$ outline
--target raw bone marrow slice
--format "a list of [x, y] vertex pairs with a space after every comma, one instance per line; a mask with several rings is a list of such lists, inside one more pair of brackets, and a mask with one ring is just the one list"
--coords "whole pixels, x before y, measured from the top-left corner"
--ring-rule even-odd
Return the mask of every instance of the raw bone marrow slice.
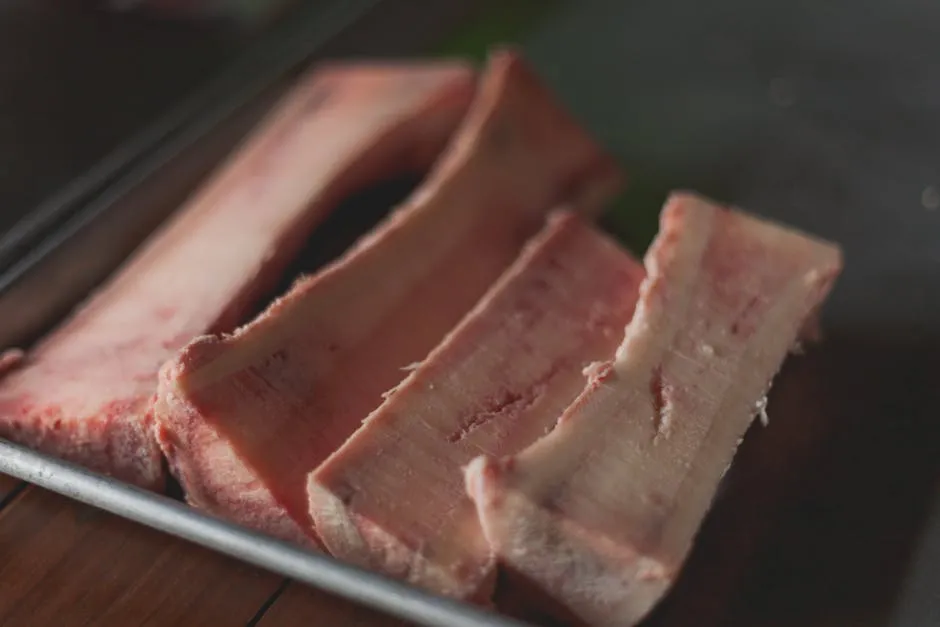
[[646, 257], [647, 278], [621, 347], [603, 377], [592, 382], [562, 416], [556, 429], [520, 454], [499, 460], [480, 456], [466, 470], [466, 489], [475, 503], [487, 540], [508, 570], [582, 621], [592, 625], [631, 625], [643, 617], [672, 584], [739, 442], [760, 407], [771, 381], [798, 337], [804, 321], [822, 304], [842, 266], [839, 247], [683, 193], [671, 196], [661, 216], [661, 231]]
[[476, 86], [473, 70], [459, 63], [331, 66], [313, 72], [301, 80], [270, 115], [190, 201], [66, 322], [41, 342], [18, 367], [0, 381], [0, 435], [144, 487], [161, 490], [165, 479], [161, 454], [153, 434], [151, 408], [160, 366], [193, 338], [208, 332], [231, 329], [247, 315], [257, 299], [273, 287], [314, 226], [347, 194], [370, 182], [386, 179], [404, 170], [426, 168], [441, 150], [464, 113]]
[[[404, 366], [420, 360], [459, 322], [517, 255], [526, 240], [540, 229], [550, 208], [567, 199], [590, 214], [619, 187], [619, 172], [612, 162], [554, 101], [517, 55], [505, 51], [492, 56], [471, 108], [447, 149], [419, 189], [383, 223], [332, 265], [299, 283], [252, 322], [231, 335], [199, 338], [187, 347], [162, 373], [157, 410], [160, 439], [191, 501], [222, 516], [275, 533], [265, 521], [289, 519], [294, 530], [316, 539], [307, 504], [307, 475], [344, 442], [382, 401], [382, 394], [405, 378]], [[195, 433], [209, 434], [215, 445], [209, 450], [196, 443]], [[246, 502], [244, 486], [250, 487], [250, 503]]]
[[473, 506], [463, 491], [462, 467], [481, 453], [497, 456], [518, 452], [551, 429], [561, 413], [584, 387], [584, 368], [612, 358], [632, 313], [644, 273], [641, 265], [615, 243], [573, 213], [557, 213], [465, 319], [426, 358], [338, 451], [309, 477], [310, 511], [321, 539], [330, 552], [341, 559], [390, 574], [444, 595], [477, 600], [490, 598], [495, 574], [494, 561], [481, 533]]

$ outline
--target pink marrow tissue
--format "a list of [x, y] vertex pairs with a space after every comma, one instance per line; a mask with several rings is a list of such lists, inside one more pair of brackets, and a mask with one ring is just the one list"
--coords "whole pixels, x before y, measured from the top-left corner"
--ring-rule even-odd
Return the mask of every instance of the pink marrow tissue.
[[495, 565], [482, 535], [473, 506], [464, 493], [461, 468], [481, 453], [497, 456], [515, 453], [551, 430], [557, 418], [583, 388], [583, 370], [595, 362], [611, 359], [632, 314], [643, 275], [643, 267], [611, 240], [571, 213], [554, 214], [549, 224], [471, 312], [365, 422], [363, 426], [309, 478], [310, 510], [323, 543], [336, 557], [391, 574], [440, 593], [463, 598], [487, 599], [495, 582]]
[[516, 456], [476, 458], [466, 471], [466, 488], [476, 505], [486, 539], [506, 569], [529, 591], [535, 590], [564, 617], [592, 625], [631, 626], [640, 620], [669, 588], [688, 553], [697, 530], [749, 424], [761, 410], [771, 381], [808, 320], [821, 304], [841, 270], [841, 252], [836, 246], [685, 194], [675, 194], [663, 211], [659, 236], [646, 256], [647, 279], [642, 285], [637, 309], [614, 359], [598, 371], [552, 432]]
[[541, 228], [548, 210], [562, 202], [591, 213], [618, 187], [620, 176], [614, 164], [554, 101], [518, 56], [509, 51], [492, 55], [476, 98], [458, 131], [422, 186], [387, 221], [331, 266], [299, 283], [254, 321], [230, 335], [207, 336], [194, 341], [163, 369], [156, 410], [160, 443], [191, 504], [281, 537], [316, 542], [307, 501], [307, 475], [348, 438], [381, 402], [382, 393], [400, 383], [406, 366], [422, 359], [473, 306], [517, 255], [527, 239]]
[[460, 120], [476, 87], [472, 69], [459, 63], [441, 63], [327, 66], [305, 77], [233, 157], [161, 232], [148, 241], [129, 263], [70, 318], [17, 363], [7, 357], [0, 373], [0, 435], [153, 490], [164, 487], [163, 461], [152, 430], [151, 406], [160, 366], [196, 335], [234, 328], [275, 281], [319, 220], [345, 196], [368, 184], [405, 171], [425, 169], [438, 154]]

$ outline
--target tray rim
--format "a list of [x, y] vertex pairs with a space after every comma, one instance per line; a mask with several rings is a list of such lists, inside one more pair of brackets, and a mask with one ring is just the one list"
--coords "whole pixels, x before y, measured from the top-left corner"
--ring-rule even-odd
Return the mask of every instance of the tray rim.
[[430, 627], [473, 627], [483, 625], [495, 627], [524, 627], [526, 623], [462, 602], [433, 594], [386, 576], [344, 563], [324, 553], [318, 553], [206, 514], [181, 502], [32, 450], [0, 437], [0, 473], [7, 475], [162, 532], [341, 597], [356, 604], [369, 607], [399, 618]]

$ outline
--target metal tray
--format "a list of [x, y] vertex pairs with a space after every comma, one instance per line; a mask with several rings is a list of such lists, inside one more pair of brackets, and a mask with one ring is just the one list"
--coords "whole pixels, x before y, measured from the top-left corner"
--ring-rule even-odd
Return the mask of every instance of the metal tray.
[[[936, 419], [940, 370], [940, 167], [935, 159], [940, 127], [940, 90], [929, 78], [940, 59], [940, 8], [929, 3], [838, 0], [822, 11], [816, 2], [724, 0], [717, 4], [682, 0], [625, 3], [613, 0], [561, 3], [520, 40], [530, 60], [573, 110], [629, 169], [631, 186], [608, 220], [638, 250], [648, 241], [657, 208], [667, 188], [691, 187], [842, 242], [848, 266], [826, 310], [827, 343], [785, 371], [771, 400], [771, 427], [756, 434], [759, 449], [746, 443], [729, 477], [731, 483], [711, 514], [677, 590], [651, 619], [653, 625], [818, 625], [835, 623], [916, 626], [935, 624], [940, 600], [936, 593], [938, 517], [928, 518], [940, 476], [940, 423]], [[262, 539], [157, 497], [147, 495], [5, 444], [0, 453], [3, 471], [252, 561], [344, 596], [424, 624], [486, 624], [475, 610], [443, 601], [323, 558], [264, 540], [260, 556], [246, 545]], [[749, 530], [742, 517], [773, 516], [767, 539], [752, 551], [754, 566], [729, 589], [721, 588], [714, 566], [727, 556], [728, 523], [735, 533]], [[760, 485], [748, 485], [749, 473], [767, 456], [775, 462], [756, 475], [766, 481], [800, 468], [782, 507], [765, 508]], [[734, 616], [722, 621], [702, 612], [671, 623], [663, 615], [680, 615], [692, 589], [722, 597], [697, 609], [732, 600]], [[801, 428], [820, 431], [819, 454], [782, 456], [775, 451], [800, 451]], [[64, 247], [52, 246], [38, 260], [52, 259]], [[145, 185], [152, 172], [144, 167], [136, 185]], [[181, 144], [202, 144], [183, 133]], [[18, 275], [25, 285], [32, 271]]]
[[468, 605], [429, 594], [407, 585], [343, 563], [337, 560], [203, 514], [175, 500], [146, 491], [21, 447], [0, 439], [0, 472], [7, 474], [82, 502], [326, 591], [420, 625], [447, 627], [472, 627], [484, 625], [496, 627], [518, 627], [524, 624]]

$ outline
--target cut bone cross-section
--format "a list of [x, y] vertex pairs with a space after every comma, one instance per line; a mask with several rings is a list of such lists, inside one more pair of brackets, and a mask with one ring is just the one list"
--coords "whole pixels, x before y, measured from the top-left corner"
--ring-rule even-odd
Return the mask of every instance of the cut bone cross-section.
[[303, 79], [211, 181], [96, 294], [0, 381], [0, 435], [142, 486], [160, 490], [164, 483], [162, 459], [152, 431], [150, 411], [161, 365], [197, 335], [233, 328], [247, 315], [257, 299], [273, 286], [312, 230], [343, 197], [365, 185], [413, 170], [424, 170], [437, 157], [464, 114], [474, 90], [474, 72], [459, 63], [333, 66], [318, 70]]
[[770, 384], [806, 321], [817, 310], [842, 267], [838, 247], [735, 211], [714, 206], [689, 194], [672, 196], [662, 214], [660, 234], [646, 257], [647, 274], [634, 317], [613, 362], [592, 379], [580, 397], [564, 412], [555, 430], [521, 453], [501, 460], [480, 456], [466, 470], [466, 489], [474, 500], [488, 542], [521, 589], [540, 595], [562, 615], [592, 625], [634, 625], [654, 604], [673, 582], [740, 440], [759, 409]]
[[540, 229], [549, 210], [565, 200], [582, 210], [595, 212], [619, 185], [619, 174], [613, 163], [556, 103], [514, 53], [494, 54], [466, 119], [425, 183], [377, 229], [331, 266], [299, 283], [254, 321], [229, 336], [204, 337], [194, 342], [163, 370], [156, 409], [160, 442], [191, 503], [241, 523], [287, 538], [315, 537], [307, 501], [307, 475], [346, 440], [382, 401], [382, 394], [403, 380], [405, 366], [422, 359], [460, 321], [518, 254], [526, 240]]
[[552, 429], [558, 417], [583, 388], [583, 370], [595, 362], [612, 358], [632, 313], [644, 273], [641, 265], [614, 243], [573, 214], [558, 214], [474, 309], [368, 419], [360, 430], [309, 478], [310, 508], [320, 537], [331, 553], [345, 560], [376, 569], [446, 595], [483, 600], [490, 596], [495, 568], [472, 506], [463, 489], [462, 467], [481, 453], [499, 456], [518, 452]]

